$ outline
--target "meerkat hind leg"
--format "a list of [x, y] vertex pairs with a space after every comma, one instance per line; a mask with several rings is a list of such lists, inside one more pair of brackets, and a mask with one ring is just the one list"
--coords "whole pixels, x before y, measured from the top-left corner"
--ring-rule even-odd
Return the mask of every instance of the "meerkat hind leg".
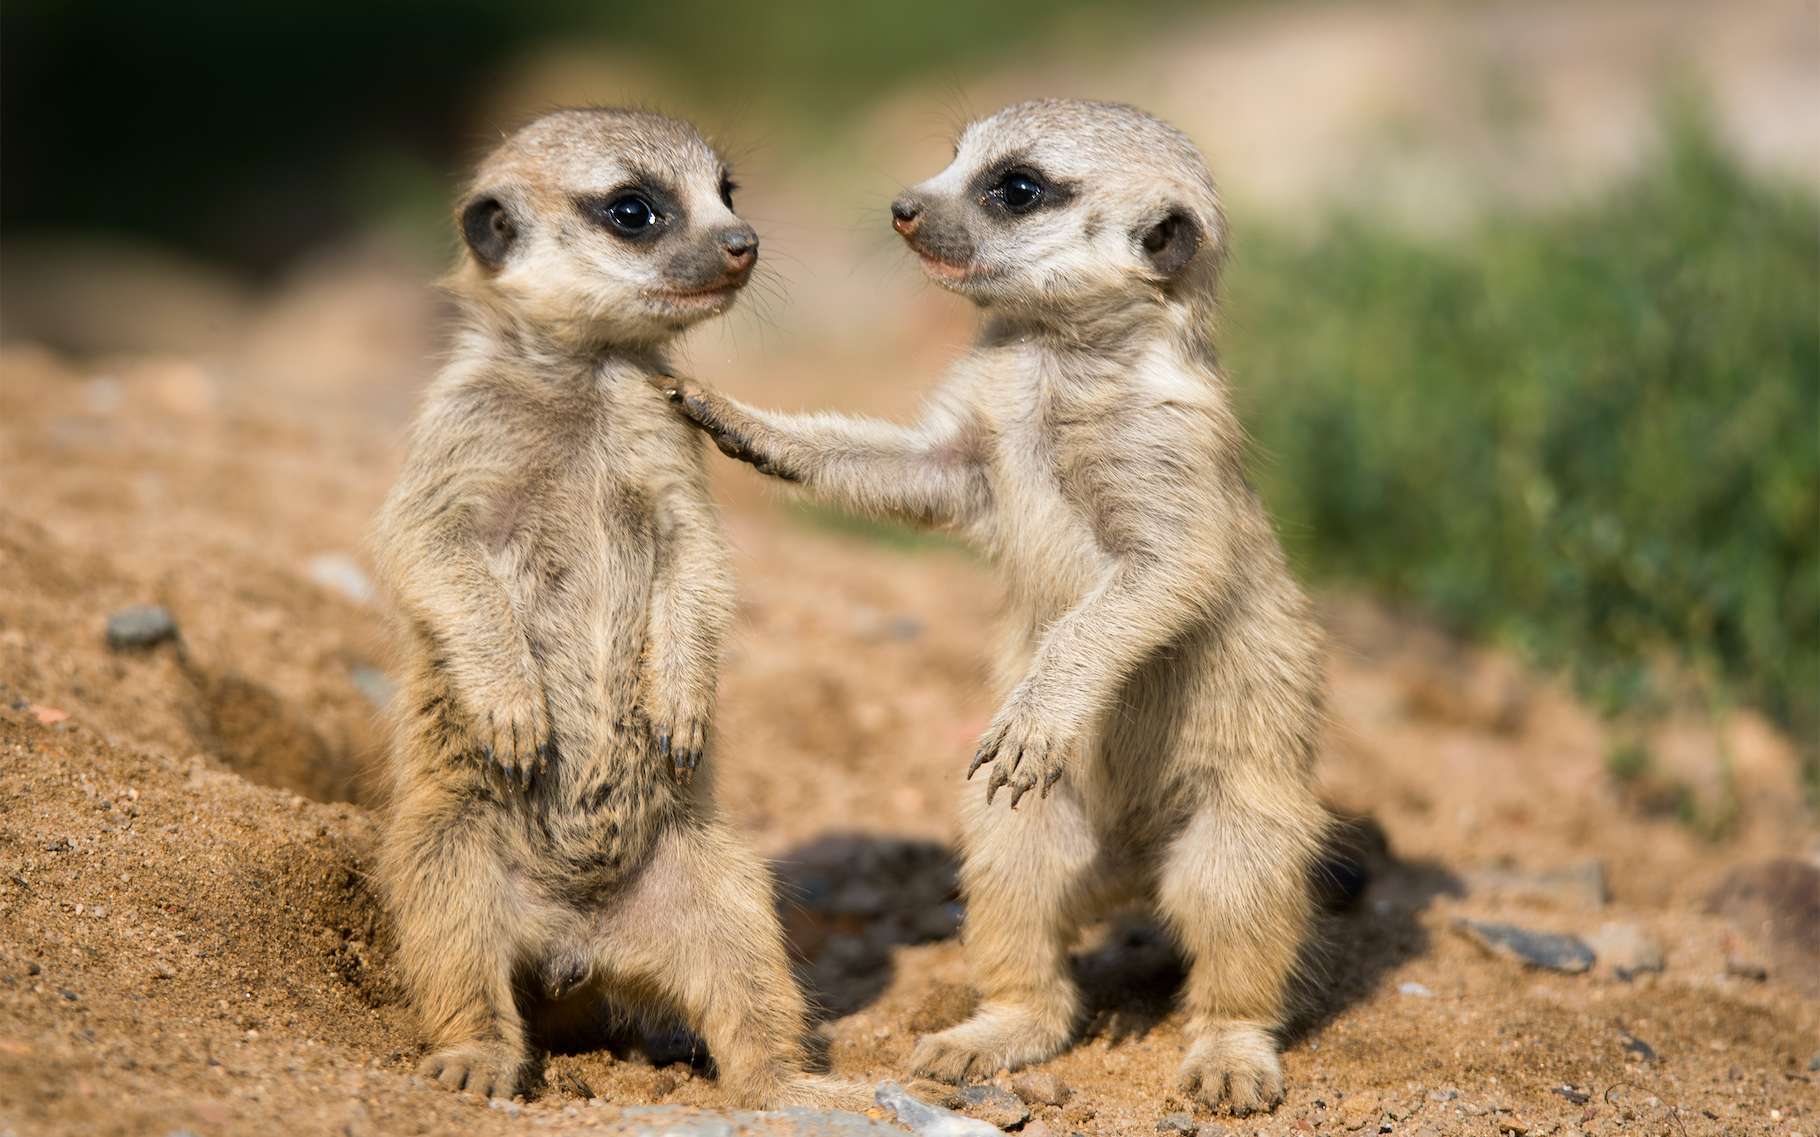
[[508, 931], [527, 922], [510, 900], [509, 884], [487, 838], [474, 824], [457, 821], [425, 833], [414, 849], [407, 850], [398, 917], [398, 959], [404, 980], [423, 1021], [433, 1048], [417, 1072], [449, 1089], [473, 1091], [489, 1097], [509, 1098], [520, 1091], [530, 1056], [524, 1023], [517, 1008], [512, 977], [516, 947]]
[[1283, 1081], [1275, 1033], [1285, 1018], [1290, 980], [1310, 921], [1305, 870], [1313, 843], [1307, 826], [1263, 812], [1209, 804], [1202, 807], [1172, 844], [1158, 884], [1160, 912], [1190, 960], [1185, 996], [1190, 1044], [1178, 1076], [1182, 1088], [1210, 1108], [1226, 1108], [1239, 1115], [1274, 1109], [1284, 1098]]
[[612, 987], [652, 992], [660, 1001], [681, 1010], [688, 1026], [701, 1036], [715, 1062], [722, 1089], [736, 1105], [763, 1108], [794, 1106], [865, 1108], [871, 1100], [866, 1088], [804, 1071], [805, 1002], [790, 969], [781, 923], [775, 909], [771, 881], [760, 860], [718, 821], [676, 828], [664, 835], [628, 895], [603, 917], [596, 945], [596, 971]]
[[916, 1073], [952, 1082], [989, 1077], [1002, 1066], [1013, 1069], [1052, 1057], [1069, 1045], [1078, 1024], [1081, 998], [1069, 968], [1068, 951], [1100, 888], [1104, 870], [1097, 842], [1078, 793], [1067, 784], [1046, 800], [1028, 802], [1016, 813], [1007, 808], [1002, 794], [996, 806], [986, 803], [983, 792], [969, 787], [974, 797], [966, 809], [966, 841], [961, 876], [967, 914], [963, 932], [970, 966], [983, 1002], [974, 1015], [961, 1024], [918, 1040], [910, 1061]]

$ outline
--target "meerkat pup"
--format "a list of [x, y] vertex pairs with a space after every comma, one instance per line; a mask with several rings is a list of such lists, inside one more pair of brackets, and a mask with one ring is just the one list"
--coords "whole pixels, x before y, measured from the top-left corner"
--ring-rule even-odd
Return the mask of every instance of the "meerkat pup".
[[1149, 899], [1190, 960], [1183, 1087], [1206, 1105], [1240, 1113], [1273, 1108], [1284, 1096], [1275, 1032], [1285, 1021], [1291, 977], [1312, 918], [1307, 879], [1328, 821], [1310, 786], [1322, 700], [1320, 636], [1243, 469], [1244, 437], [1216, 362], [1212, 326], [1225, 223], [1201, 153], [1177, 130], [1134, 108], [1074, 100], [1018, 104], [965, 129], [950, 167], [892, 204], [893, 222], [932, 279], [985, 309], [985, 332], [912, 427], [826, 415], [762, 413], [688, 383], [670, 383], [671, 398], [728, 453], [843, 507], [956, 530], [987, 552], [1006, 582], [1009, 608], [997, 670], [1003, 701], [967, 772], [988, 775], [963, 808], [965, 943], [984, 1001], [971, 1020], [920, 1040], [911, 1060], [919, 1072], [955, 1081], [1046, 1059], [1068, 1044], [1082, 1014], [1066, 953], [1082, 925], [1118, 901]]
[[702, 440], [647, 383], [665, 370], [664, 344], [689, 326], [727, 310], [754, 267], [759, 238], [734, 211], [724, 162], [691, 126], [653, 113], [563, 109], [519, 129], [484, 161], [456, 216], [466, 246], [451, 283], [461, 314], [452, 358], [428, 391], [403, 472], [376, 525], [377, 556], [402, 618], [405, 664], [378, 876], [396, 924], [401, 976], [432, 1044], [420, 1070], [445, 1086], [506, 1098], [523, 1089], [532, 1054], [527, 1023], [558, 1032], [615, 1013], [679, 1014], [708, 1044], [729, 1097], [740, 1104], [823, 1103], [853, 1096], [840, 1084], [803, 1073], [804, 1002], [793, 980], [767, 871], [719, 815], [700, 765], [708, 753], [720, 646], [734, 603], [722, 532], [707, 493]]

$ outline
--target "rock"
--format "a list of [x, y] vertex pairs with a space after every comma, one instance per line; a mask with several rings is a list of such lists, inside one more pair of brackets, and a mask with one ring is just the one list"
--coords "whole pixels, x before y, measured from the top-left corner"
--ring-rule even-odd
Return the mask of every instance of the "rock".
[[1434, 994], [1430, 988], [1418, 982], [1404, 982], [1399, 987], [1399, 993], [1405, 996], [1421, 998], [1432, 998]]
[[384, 671], [367, 664], [356, 664], [350, 667], [349, 676], [356, 689], [377, 709], [384, 710], [388, 707], [396, 690], [396, 685]]
[[988, 1122], [1001, 1129], [1007, 1129], [1020, 1124], [1029, 1119], [1030, 1111], [1017, 1095], [993, 1085], [977, 1085], [963, 1088], [951, 1096], [945, 1104], [968, 1115]]
[[307, 574], [313, 582], [359, 604], [368, 604], [374, 599], [376, 592], [373, 584], [361, 566], [351, 557], [344, 553], [325, 553], [311, 558], [306, 565]]
[[1610, 899], [1602, 862], [1591, 861], [1555, 869], [1533, 871], [1502, 865], [1487, 866], [1466, 871], [1463, 878], [1471, 894], [1493, 894], [1506, 899], [1540, 902], [1553, 908], [1600, 910]]
[[1820, 866], [1793, 859], [1781, 859], [1740, 867], [1728, 875], [1708, 896], [1707, 909], [1735, 921], [1753, 940], [1768, 948], [1779, 976], [1813, 995], [1820, 995]]
[[1578, 1089], [1567, 1083], [1551, 1088], [1551, 1092], [1577, 1105], [1585, 1105], [1591, 1098], [1591, 1092]]
[[1515, 960], [1524, 964], [1567, 973], [1579, 973], [1588, 970], [1595, 961], [1595, 954], [1584, 942], [1574, 936], [1532, 931], [1508, 924], [1462, 919], [1455, 921], [1454, 928], [1491, 954]]
[[1628, 981], [1641, 972], [1661, 972], [1665, 961], [1664, 950], [1659, 940], [1636, 924], [1606, 922], [1587, 941], [1602, 967], [1620, 980]]
[[1820, 1051], [1817, 1051], [1808, 1064], [1807, 1069], [1811, 1072], [1820, 1072]]
[[1650, 1044], [1620, 1027], [1620, 1034], [1623, 1049], [1626, 1053], [1628, 1059], [1633, 1057], [1644, 1062], [1654, 1062], [1657, 1058], [1657, 1053]]
[[1071, 1089], [1054, 1074], [1043, 1071], [1027, 1071], [1014, 1077], [1011, 1083], [1012, 1091], [1027, 1104], [1057, 1106], [1064, 1104], [1071, 1094]]
[[1762, 964], [1754, 961], [1727, 956], [1724, 966], [1725, 974], [1730, 977], [1761, 983], [1768, 980], [1768, 969]]
[[888, 1115], [920, 1137], [998, 1137], [999, 1130], [983, 1121], [963, 1116], [946, 1109], [923, 1102], [911, 1096], [898, 1083], [884, 1082], [878, 1085], [875, 1095], [877, 1103]]
[[68, 711], [57, 708], [36, 704], [29, 704], [28, 709], [39, 724], [46, 726], [53, 726], [67, 721], [71, 717]]
[[618, 1124], [611, 1132], [629, 1137], [903, 1137], [902, 1130], [854, 1112], [795, 1108], [772, 1111], [744, 1110], [705, 1114], [695, 1108], [669, 1105], [628, 1106], [619, 1113]]
[[1158, 1120], [1156, 1127], [1159, 1132], [1184, 1134], [1193, 1137], [1197, 1129], [1197, 1125], [1191, 1114], [1178, 1112], [1166, 1115]]
[[178, 626], [172, 614], [161, 605], [138, 604], [120, 610], [107, 617], [106, 634], [108, 645], [115, 650], [145, 650], [178, 636]]

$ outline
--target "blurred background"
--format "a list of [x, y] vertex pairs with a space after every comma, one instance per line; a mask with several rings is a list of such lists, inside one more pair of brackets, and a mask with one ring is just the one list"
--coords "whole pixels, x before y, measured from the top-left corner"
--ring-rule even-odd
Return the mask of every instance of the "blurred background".
[[[7, 0], [0, 10], [0, 751], [40, 756], [8, 767], [0, 805], [0, 1103], [30, 1101], [45, 1132], [264, 1132], [308, 1116], [322, 1133], [415, 1132], [481, 1123], [407, 1079], [417, 1035], [388, 986], [384, 923], [366, 889], [388, 654], [363, 533], [395, 473], [414, 400], [438, 364], [449, 313], [433, 284], [456, 254], [450, 206], [475, 158], [525, 117], [559, 103], [641, 103], [692, 117], [724, 145], [763, 243], [759, 277], [731, 315], [690, 335], [678, 364], [755, 404], [905, 416], [974, 335], [976, 314], [908, 264], [885, 208], [897, 190], [942, 168], [961, 124], [1017, 98], [1064, 95], [1132, 101], [1176, 123], [1203, 147], [1233, 219], [1222, 326], [1224, 361], [1255, 443], [1251, 469], [1334, 638], [1322, 792], [1360, 835], [1325, 1006], [1290, 1049], [1291, 1099], [1265, 1132], [1390, 1117], [1545, 1132], [1810, 1133], [1820, 1014], [1820, 205], [1820, 6], [1813, 0], [1231, 0], [626, 3], [621, 0], [320, 0], [292, 3]], [[982, 676], [996, 583], [954, 544], [800, 506], [714, 458], [742, 599], [717, 724], [722, 801], [786, 879], [786, 916], [839, 1071], [877, 1079], [899, 1068], [916, 1033], [955, 1022], [969, 1006], [949, 851], [964, 761], [993, 707]], [[1048, 1066], [1079, 1093], [1036, 1110], [1061, 1132], [1154, 1133], [1182, 1040], [1164, 939], [1116, 928], [1078, 961], [1096, 1007], [1082, 1046]], [[532, 1113], [610, 1101], [715, 1101], [686, 1060], [562, 1056]], [[1485, 956], [1454, 931], [1463, 917], [1589, 937], [1598, 974], [1554, 975]], [[109, 614], [150, 601], [168, 614], [122, 643], [106, 638]]]

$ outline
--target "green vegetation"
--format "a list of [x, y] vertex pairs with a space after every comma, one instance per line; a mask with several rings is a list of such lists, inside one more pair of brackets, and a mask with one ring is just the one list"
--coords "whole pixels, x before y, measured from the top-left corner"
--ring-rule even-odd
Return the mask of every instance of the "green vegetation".
[[[1503, 216], [1441, 247], [1348, 217], [1311, 240], [1241, 227], [1227, 295], [1227, 359], [1258, 442], [1256, 472], [1298, 563], [1316, 576], [1361, 582], [1437, 614], [1457, 629], [1515, 645], [1543, 663], [1568, 669], [1611, 710], [1639, 708], [1662, 694], [1665, 674], [1691, 678], [1709, 699], [1743, 699], [1765, 709], [1808, 740], [1810, 782], [1820, 711], [1820, 207], [1810, 195], [1744, 175], [1695, 115], [1678, 116], [1658, 162], [1601, 201], [1552, 216]], [[1615, 773], [1641, 763], [1614, 755]]]

